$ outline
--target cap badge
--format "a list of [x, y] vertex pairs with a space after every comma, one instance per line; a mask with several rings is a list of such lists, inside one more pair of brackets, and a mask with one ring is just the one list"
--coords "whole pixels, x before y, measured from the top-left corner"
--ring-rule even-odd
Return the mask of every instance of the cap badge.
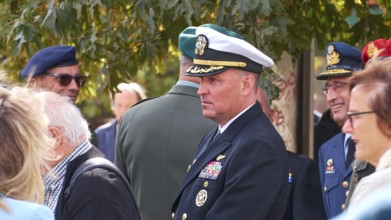
[[207, 40], [206, 36], [202, 35], [199, 35], [196, 40], [196, 44], [195, 53], [197, 55], [203, 55], [205, 51], [205, 48], [207, 44]]
[[368, 44], [368, 48], [367, 53], [369, 57], [372, 57], [373, 55], [378, 53], [378, 50], [373, 42], [371, 42]]
[[203, 189], [199, 191], [196, 197], [196, 201], [195, 202], [198, 207], [200, 207], [205, 204], [205, 203], [207, 199], [207, 191], [204, 189]]
[[340, 62], [339, 54], [335, 51], [335, 49], [333, 45], [329, 45], [327, 51], [327, 66], [336, 64]]

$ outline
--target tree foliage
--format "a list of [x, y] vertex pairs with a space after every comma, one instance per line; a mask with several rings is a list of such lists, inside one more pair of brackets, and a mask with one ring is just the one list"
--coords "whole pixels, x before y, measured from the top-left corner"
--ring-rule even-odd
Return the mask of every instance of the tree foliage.
[[[199, 0], [195, 1], [187, 0], [62, 0], [3, 0], [0, 4], [0, 46], [1, 68], [7, 71], [12, 80], [19, 81], [20, 73], [29, 58], [39, 49], [47, 46], [62, 44], [77, 46], [81, 69], [89, 78], [87, 85], [82, 91], [81, 98], [83, 102], [101, 101], [101, 94], [108, 94], [120, 81], [135, 80], [144, 85], [151, 96], [161, 95], [176, 81], [178, 68], [178, 51], [176, 47], [179, 33], [186, 27], [192, 25], [197, 26], [204, 23], [214, 23], [236, 31], [241, 34], [251, 43], [277, 61], [284, 51], [292, 55], [294, 59], [304, 51], [309, 49], [313, 40], [320, 50], [330, 41], [343, 41], [361, 48], [367, 41], [382, 37], [388, 39], [391, 35], [391, 8], [389, 0], [378, 0], [376, 5], [368, 5], [366, 0], [347, 0], [343, 1], [329, 0], [224, 0], [213, 1]], [[272, 72], [264, 72], [264, 77], [275, 79]], [[89, 115], [99, 114], [99, 112], [93, 112]]]

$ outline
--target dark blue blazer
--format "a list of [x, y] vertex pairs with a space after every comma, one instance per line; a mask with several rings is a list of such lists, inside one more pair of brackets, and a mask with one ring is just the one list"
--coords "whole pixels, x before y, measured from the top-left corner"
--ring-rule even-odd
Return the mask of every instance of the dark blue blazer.
[[318, 164], [314, 160], [296, 153], [288, 151], [288, 161], [289, 171], [287, 180], [289, 184], [289, 196], [287, 205], [284, 216], [284, 220], [309, 220], [311, 219], [322, 220], [326, 219], [326, 216], [323, 205], [322, 192], [319, 176], [319, 171]]
[[287, 153], [283, 140], [263, 112], [261, 106], [257, 103], [235, 120], [222, 134], [211, 143], [211, 142], [218, 129], [211, 130], [202, 140], [197, 151], [197, 155], [182, 184], [177, 197], [173, 205], [173, 215], [175, 219], [185, 219], [214, 220], [218, 219], [231, 220], [244, 219], [248, 220], [271, 219], [282, 219], [288, 194], [288, 183], [286, 179], [288, 174]]
[[342, 212], [345, 204], [346, 196], [346, 192], [348, 191], [352, 170], [351, 166], [346, 167], [345, 163], [344, 142], [344, 133], [339, 133], [323, 144], [320, 149], [319, 154], [319, 167], [321, 184], [323, 188], [323, 202], [325, 209], [327, 217], [331, 218], [337, 215]]
[[100, 126], [95, 130], [98, 140], [98, 144], [97, 148], [106, 156], [106, 158], [113, 162], [114, 162], [115, 149], [116, 131], [117, 120], [112, 120], [112, 121]]

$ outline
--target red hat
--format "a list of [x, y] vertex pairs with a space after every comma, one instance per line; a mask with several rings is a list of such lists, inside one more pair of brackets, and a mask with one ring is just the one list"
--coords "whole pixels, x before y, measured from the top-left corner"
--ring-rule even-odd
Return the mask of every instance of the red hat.
[[387, 40], [382, 38], [378, 39], [373, 41], [371, 41], [365, 45], [362, 51], [362, 60], [364, 64], [376, 54], [380, 57], [390, 57], [391, 55], [391, 38]]

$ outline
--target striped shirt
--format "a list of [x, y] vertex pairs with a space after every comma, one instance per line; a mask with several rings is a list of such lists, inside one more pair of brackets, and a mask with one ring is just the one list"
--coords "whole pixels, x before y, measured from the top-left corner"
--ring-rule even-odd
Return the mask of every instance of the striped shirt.
[[44, 176], [45, 194], [45, 200], [44, 204], [50, 209], [54, 212], [61, 192], [63, 187], [63, 183], [67, 167], [70, 161], [81, 155], [85, 153], [92, 148], [92, 144], [87, 140], [76, 148], [58, 164], [52, 169], [50, 173]]

